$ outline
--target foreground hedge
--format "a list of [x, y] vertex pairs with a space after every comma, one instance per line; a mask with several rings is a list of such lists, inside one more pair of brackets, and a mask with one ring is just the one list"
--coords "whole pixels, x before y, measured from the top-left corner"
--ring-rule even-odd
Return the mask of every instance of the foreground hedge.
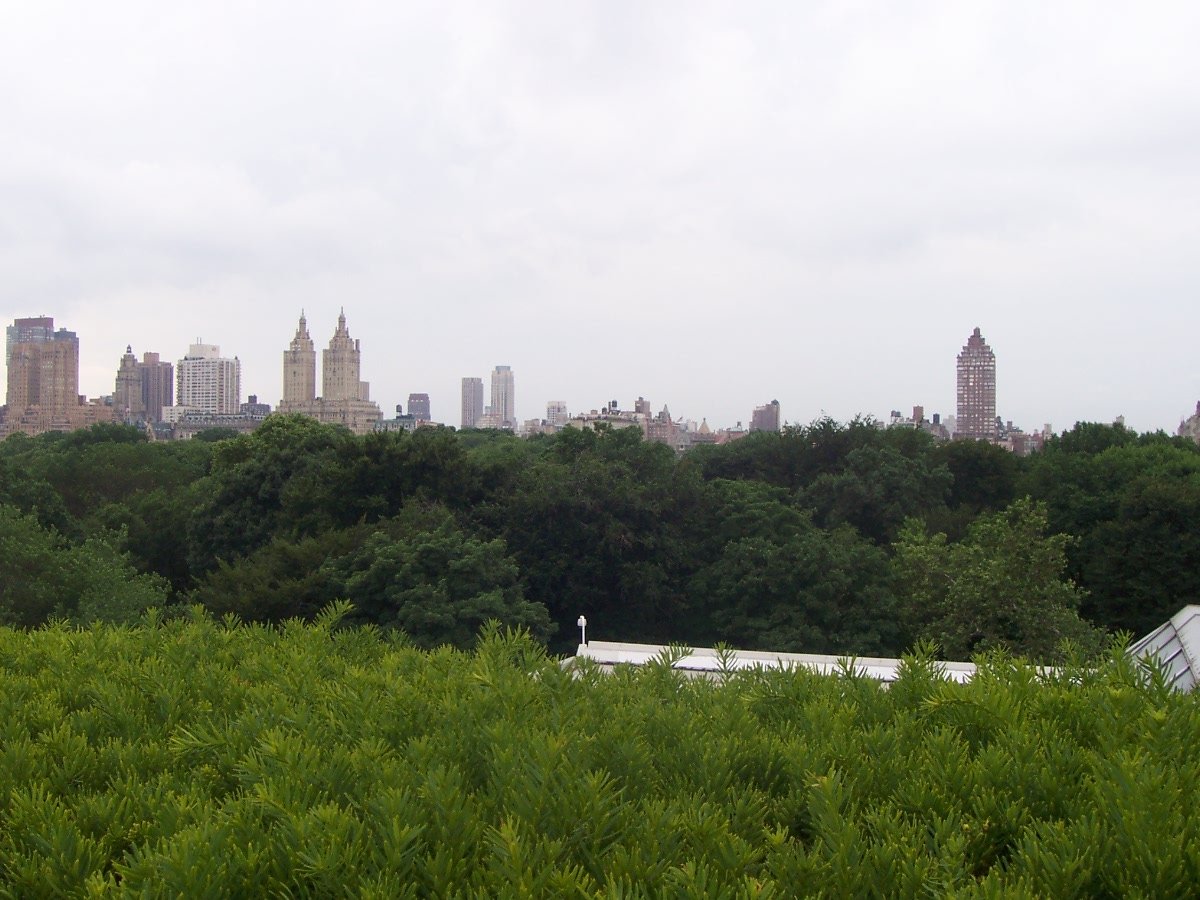
[[1000, 657], [986, 661], [972, 685], [944, 684], [925, 661], [914, 660], [890, 690], [859, 677], [755, 672], [732, 675], [724, 686], [684, 679], [664, 664], [605, 676], [589, 668], [567, 673], [526, 638], [488, 634], [475, 653], [413, 651], [370, 631], [335, 629], [333, 612], [315, 626], [290, 624], [278, 630], [199, 618], [123, 628], [0, 630], [0, 893], [15, 897], [123, 894], [185, 896], [871, 896], [1183, 896], [1200, 884], [1198, 812], [1200, 722], [1195, 697], [1176, 695], [1116, 657], [1106, 666], [1042, 682], [1030, 668]]

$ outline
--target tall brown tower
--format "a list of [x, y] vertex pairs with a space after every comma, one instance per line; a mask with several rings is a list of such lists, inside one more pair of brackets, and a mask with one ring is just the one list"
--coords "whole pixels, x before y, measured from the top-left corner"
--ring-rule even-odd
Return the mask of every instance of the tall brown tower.
[[146, 409], [142, 386], [142, 379], [137, 360], [132, 351], [131, 346], [127, 345], [126, 352], [121, 359], [116, 377], [113, 399], [115, 414], [119, 420], [130, 422], [144, 421]]
[[323, 388], [322, 397], [325, 402], [351, 400], [369, 400], [369, 386], [360, 380], [360, 343], [349, 336], [344, 310], [339, 314], [337, 327], [327, 349], [322, 352], [322, 374]]
[[283, 397], [279, 405], [280, 411], [285, 411], [299, 404], [309, 404], [315, 399], [316, 371], [316, 354], [314, 344], [307, 329], [306, 319], [302, 311], [296, 333], [289, 346], [289, 350], [284, 351], [283, 388]]
[[173, 390], [174, 384], [173, 367], [170, 362], [161, 361], [159, 353], [153, 352], [144, 352], [142, 361], [138, 364], [143, 402], [146, 420], [152, 422], [162, 422], [162, 409], [173, 405]]
[[955, 438], [993, 440], [997, 438], [996, 412], [996, 372], [995, 355], [981, 335], [980, 330], [977, 326], [957, 357], [957, 420]]

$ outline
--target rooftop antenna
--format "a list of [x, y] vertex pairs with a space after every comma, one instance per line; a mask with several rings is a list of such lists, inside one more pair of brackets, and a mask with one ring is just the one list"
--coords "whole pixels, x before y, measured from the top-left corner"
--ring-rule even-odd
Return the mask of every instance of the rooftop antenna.
[[586, 633], [587, 621], [586, 616], [580, 615], [577, 621], [577, 625], [581, 630], [581, 645], [587, 645]]

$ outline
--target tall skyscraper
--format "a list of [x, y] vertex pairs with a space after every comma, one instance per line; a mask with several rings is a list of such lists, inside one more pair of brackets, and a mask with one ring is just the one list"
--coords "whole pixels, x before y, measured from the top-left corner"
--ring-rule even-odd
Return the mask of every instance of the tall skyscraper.
[[222, 415], [233, 415], [238, 413], [240, 408], [240, 362], [237, 358], [229, 359], [220, 357], [219, 345], [197, 343], [189, 346], [188, 354], [179, 361], [176, 370], [176, 397], [178, 406], [199, 412]]
[[957, 358], [957, 399], [956, 438], [988, 440], [993, 440], [997, 437], [996, 414], [996, 370], [994, 353], [981, 335], [980, 329], [976, 327]]
[[491, 412], [499, 427], [515, 429], [516, 425], [514, 376], [510, 366], [497, 364], [491, 376]]
[[780, 431], [780, 406], [778, 400], [774, 400], [769, 403], [754, 408], [751, 415], [749, 432], [762, 431]]
[[410, 393], [408, 396], [408, 414], [417, 420], [427, 422], [431, 421], [430, 399], [428, 393]]
[[65, 421], [69, 413], [79, 406], [78, 383], [79, 342], [75, 333], [62, 328], [55, 331], [52, 317], [15, 319], [6, 331], [7, 383], [6, 399], [10, 416], [19, 416], [31, 408], [37, 408], [39, 418], [49, 422]]
[[484, 404], [484, 390], [482, 377], [463, 377], [462, 382], [461, 411], [461, 429], [467, 429], [476, 428], [483, 416]]
[[284, 355], [283, 370], [283, 395], [280, 405], [281, 410], [288, 405], [300, 403], [310, 403], [316, 398], [316, 354], [313, 342], [307, 329], [306, 319], [302, 310], [296, 333]]

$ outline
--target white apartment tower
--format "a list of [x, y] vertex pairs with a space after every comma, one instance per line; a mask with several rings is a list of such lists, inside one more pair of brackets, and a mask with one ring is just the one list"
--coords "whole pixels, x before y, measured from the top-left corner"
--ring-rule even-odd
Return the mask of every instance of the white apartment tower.
[[188, 354], [178, 362], [176, 369], [176, 405], [188, 410], [219, 415], [240, 413], [240, 362], [237, 358], [229, 359], [221, 357], [219, 345], [196, 343], [189, 346]]

